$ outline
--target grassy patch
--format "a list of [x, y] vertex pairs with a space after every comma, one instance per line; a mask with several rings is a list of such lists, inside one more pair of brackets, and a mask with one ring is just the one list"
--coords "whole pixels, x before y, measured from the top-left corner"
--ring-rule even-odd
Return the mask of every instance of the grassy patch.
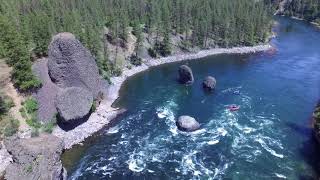
[[57, 114], [55, 114], [51, 120], [51, 121], [43, 125], [42, 124], [41, 131], [44, 132], [51, 134], [53, 130], [57, 123]]
[[0, 137], [6, 136], [4, 137], [6, 137], [14, 135], [18, 130], [19, 128], [19, 121], [15, 119], [8, 115], [9, 110], [14, 106], [12, 99], [0, 92]]
[[24, 105], [24, 106], [27, 111], [27, 113], [31, 114], [35, 113], [38, 109], [38, 105], [37, 101], [33, 98], [29, 97], [31, 98], [29, 98], [25, 101], [23, 105]]
[[29, 164], [25, 169], [25, 170], [27, 173], [31, 173], [33, 169], [32, 164]]
[[1, 92], [0, 93], [0, 116], [2, 116], [7, 115], [8, 111], [13, 107], [14, 107], [14, 103], [12, 99], [5, 95]]
[[6, 116], [8, 117], [1, 117], [0, 122], [0, 135], [7, 137], [14, 135], [16, 133], [17, 133], [19, 126], [19, 121], [15, 119], [11, 118], [13, 117]]

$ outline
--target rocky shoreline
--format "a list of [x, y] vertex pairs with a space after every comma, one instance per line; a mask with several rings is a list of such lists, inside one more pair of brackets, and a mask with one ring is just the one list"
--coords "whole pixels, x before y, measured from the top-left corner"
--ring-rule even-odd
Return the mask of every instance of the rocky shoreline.
[[89, 118], [86, 122], [80, 125], [72, 130], [66, 132], [59, 127], [56, 127], [52, 134], [60, 138], [64, 141], [65, 149], [70, 149], [74, 145], [79, 144], [87, 138], [107, 125], [120, 114], [124, 112], [125, 110], [112, 107], [112, 105], [119, 97], [119, 92], [123, 84], [129, 77], [133, 76], [138, 73], [145, 71], [152, 67], [164, 64], [178, 62], [188, 60], [198, 60], [205, 57], [214, 55], [223, 54], [244, 54], [261, 52], [271, 50], [274, 48], [269, 44], [265, 45], [261, 45], [250, 47], [221, 48], [198, 51], [197, 53], [179, 54], [167, 57], [156, 59], [150, 59], [144, 60], [144, 63], [140, 66], [133, 67], [130, 69], [124, 69], [122, 75], [118, 77], [112, 77], [111, 80], [112, 84], [108, 88], [107, 96], [97, 109]]

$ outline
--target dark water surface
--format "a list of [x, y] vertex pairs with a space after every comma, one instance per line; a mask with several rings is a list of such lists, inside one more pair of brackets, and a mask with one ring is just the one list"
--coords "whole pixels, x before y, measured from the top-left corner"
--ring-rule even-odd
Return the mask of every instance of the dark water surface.
[[[312, 137], [310, 116], [320, 95], [320, 31], [304, 22], [279, 17], [279, 27], [275, 29], [279, 36], [271, 42], [279, 50], [274, 54], [267, 53], [252, 55], [221, 55], [205, 58], [201, 61], [194, 61], [186, 62], [193, 70], [195, 77], [195, 83], [191, 86], [183, 86], [176, 83], [177, 69], [182, 63], [169, 64], [154, 68], [149, 71], [139, 74], [132, 78], [123, 86], [120, 99], [117, 106], [129, 109], [110, 129], [103, 130], [84, 147], [74, 149], [64, 154], [64, 163], [68, 167], [69, 179], [236, 179], [310, 179], [316, 177], [320, 161], [318, 157], [320, 153]], [[176, 129], [175, 120], [181, 115], [189, 115], [195, 117], [201, 124], [201, 129], [193, 133], [182, 133]], [[217, 80], [217, 90], [209, 95], [202, 90], [201, 84], [206, 75], [213, 75]], [[237, 112], [230, 112], [225, 108], [231, 104], [238, 104], [242, 108]]]

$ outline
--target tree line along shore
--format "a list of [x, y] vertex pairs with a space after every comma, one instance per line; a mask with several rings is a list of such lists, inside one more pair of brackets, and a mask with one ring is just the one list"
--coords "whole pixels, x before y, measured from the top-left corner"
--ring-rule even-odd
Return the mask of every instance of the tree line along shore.
[[[280, 14], [302, 18], [312, 22], [319, 22], [320, 5], [319, 0], [294, 0], [290, 1], [282, 0], [266, 0], [262, 1], [244, 0], [228, 0], [224, 1], [214, 0], [178, 1], [164, 0], [94, 0], [90, 1], [80, 0], [60, 0], [56, 1], [44, 0], [35, 0], [31, 2], [27, 0], [1, 0], [0, 7], [0, 57], [4, 59], [8, 65], [12, 67], [11, 79], [17, 89], [22, 93], [29, 94], [42, 86], [41, 82], [32, 72], [31, 67], [36, 59], [47, 56], [48, 45], [53, 35], [59, 32], [72, 32], [94, 56], [99, 69], [99, 73], [110, 82], [110, 77], [120, 76], [124, 68], [130, 68], [134, 66], [141, 65], [143, 60], [164, 57], [179, 53], [196, 52], [202, 49], [219, 48], [217, 47], [228, 48], [238, 46], [251, 46], [267, 42], [272, 24], [272, 14], [276, 9], [280, 10]], [[8, 119], [6, 115], [12, 104], [4, 92], [0, 92], [1, 112], [2, 119]], [[10, 118], [10, 126], [17, 127], [17, 122]], [[41, 127], [38, 123], [29, 120], [29, 124]], [[35, 113], [30, 111], [29, 115], [25, 113], [28, 118]]]
[[[95, 57], [102, 75], [107, 78], [119, 74], [124, 65], [130, 60], [134, 63], [139, 63], [139, 57], [121, 57], [121, 48], [129, 48], [138, 53], [143, 47], [147, 48], [146, 53], [152, 57], [165, 56], [172, 54], [176, 46], [187, 51], [196, 47], [201, 48], [245, 46], [255, 45], [265, 41], [269, 34], [271, 25], [270, 7], [262, 1], [242, 0], [228, 0], [224, 1], [216, 0], [177, 1], [165, 0], [93, 0], [89, 1], [81, 0], [60, 0], [56, 1], [44, 0], [29, 1], [25, 0], [1, 0], [0, 7], [0, 57], [8, 57], [7, 63], [14, 67], [12, 77], [16, 87], [23, 91], [29, 91], [42, 85], [31, 73], [31, 65], [33, 60], [40, 57], [47, 56], [48, 46], [52, 36], [60, 32], [72, 32], [86, 46]], [[134, 40], [133, 47], [125, 47]]]
[[[164, 57], [177, 53], [196, 52], [202, 49], [222, 47], [249, 46], [265, 43], [270, 31], [272, 22], [270, 14], [272, 7], [262, 1], [242, 0], [229, 0], [225, 1], [213, 0], [179, 1], [163, 0], [94, 0], [90, 1], [82, 0], [60, 0], [56, 1], [46, 0], [0, 0], [0, 58], [4, 59], [7, 64], [12, 67], [11, 76], [11, 81], [19, 92], [29, 96], [43, 85], [40, 80], [32, 73], [32, 66], [37, 59], [48, 56], [48, 46], [51, 40], [52, 36], [60, 32], [72, 32], [90, 52], [94, 57], [98, 66], [100, 75], [110, 82], [110, 77], [121, 75], [124, 68], [129, 68], [142, 64], [143, 59], [150, 59]], [[26, 102], [21, 109], [21, 113], [31, 127], [38, 129], [43, 128], [50, 132], [53, 124], [40, 125], [35, 115], [39, 105], [28, 97]], [[2, 119], [8, 119], [7, 110], [11, 105], [4, 92], [1, 92], [1, 100], [9, 103], [2, 103], [3, 108]], [[11, 116], [9, 121], [2, 121], [10, 125], [11, 132], [16, 132], [18, 124]], [[27, 106], [32, 104], [31, 111]]]
[[[48, 47], [53, 35], [62, 32], [72, 32], [92, 54], [98, 67], [100, 75], [105, 79], [113, 84], [114, 89], [113, 97], [109, 97], [112, 101], [116, 99], [121, 85], [127, 78], [152, 66], [189, 59], [193, 59], [220, 53], [248, 53], [267, 50], [270, 46], [263, 46], [268, 40], [273, 22], [272, 17], [273, 12], [277, 9], [283, 8], [280, 14], [302, 18], [311, 22], [319, 22], [319, 13], [320, 5], [319, 0], [294, 0], [290, 1], [266, 0], [262, 1], [246, 0], [200, 0], [190, 1], [178, 0], [174, 1], [170, 0], [61, 0], [54, 1], [47, 0], [0, 0], [0, 58], [5, 60], [8, 65], [12, 67], [11, 80], [17, 90], [27, 96], [19, 112], [34, 131], [30, 132], [32, 136], [39, 136], [39, 130], [69, 139], [65, 145], [58, 145], [69, 148], [73, 145], [82, 141], [103, 126], [101, 123], [101, 119], [112, 118], [118, 113], [118, 109], [112, 109], [110, 104], [104, 104], [110, 111], [97, 112], [97, 117], [91, 118], [93, 124], [100, 124], [87, 134], [82, 134], [80, 138], [73, 140], [72, 136], [78, 136], [80, 131], [72, 131], [68, 134], [60, 131], [53, 131], [55, 123], [54, 121], [44, 124], [35, 117], [39, 106], [38, 102], [28, 97], [44, 85], [32, 71], [32, 66], [37, 59], [48, 56]], [[15, 105], [9, 97], [0, 89], [0, 143], [3, 137], [10, 136], [18, 132], [19, 122], [10, 115], [9, 110]], [[81, 129], [88, 129], [85, 124]]]

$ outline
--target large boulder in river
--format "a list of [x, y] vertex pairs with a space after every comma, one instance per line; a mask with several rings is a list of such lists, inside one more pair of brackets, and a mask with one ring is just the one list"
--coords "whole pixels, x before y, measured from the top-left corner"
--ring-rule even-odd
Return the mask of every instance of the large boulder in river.
[[207, 76], [203, 82], [203, 84], [202, 84], [204, 89], [207, 90], [211, 91], [215, 89], [216, 84], [216, 80], [215, 78], [211, 76]]
[[56, 106], [58, 113], [58, 119], [60, 123], [70, 125], [77, 125], [81, 123], [87, 119], [90, 114], [92, 105], [93, 103], [93, 97], [91, 93], [87, 90], [83, 88], [75, 87], [70, 87], [72, 88], [67, 88], [58, 93], [56, 99]]
[[195, 81], [194, 80], [193, 74], [191, 68], [186, 65], [183, 65], [179, 67], [179, 74], [178, 79], [180, 83], [185, 84], [191, 84]]
[[48, 71], [51, 80], [61, 88], [72, 87], [79, 87], [88, 89], [92, 93], [95, 98], [101, 89], [105, 84], [99, 74], [98, 68], [94, 58], [88, 50], [83, 46], [79, 40], [77, 40], [73, 34], [64, 32], [66, 33], [60, 33], [53, 37], [51, 44], [50, 42], [49, 50]]
[[179, 130], [183, 131], [190, 132], [197, 130], [200, 128], [200, 124], [192, 117], [188, 116], [180, 116], [176, 122], [176, 124]]

